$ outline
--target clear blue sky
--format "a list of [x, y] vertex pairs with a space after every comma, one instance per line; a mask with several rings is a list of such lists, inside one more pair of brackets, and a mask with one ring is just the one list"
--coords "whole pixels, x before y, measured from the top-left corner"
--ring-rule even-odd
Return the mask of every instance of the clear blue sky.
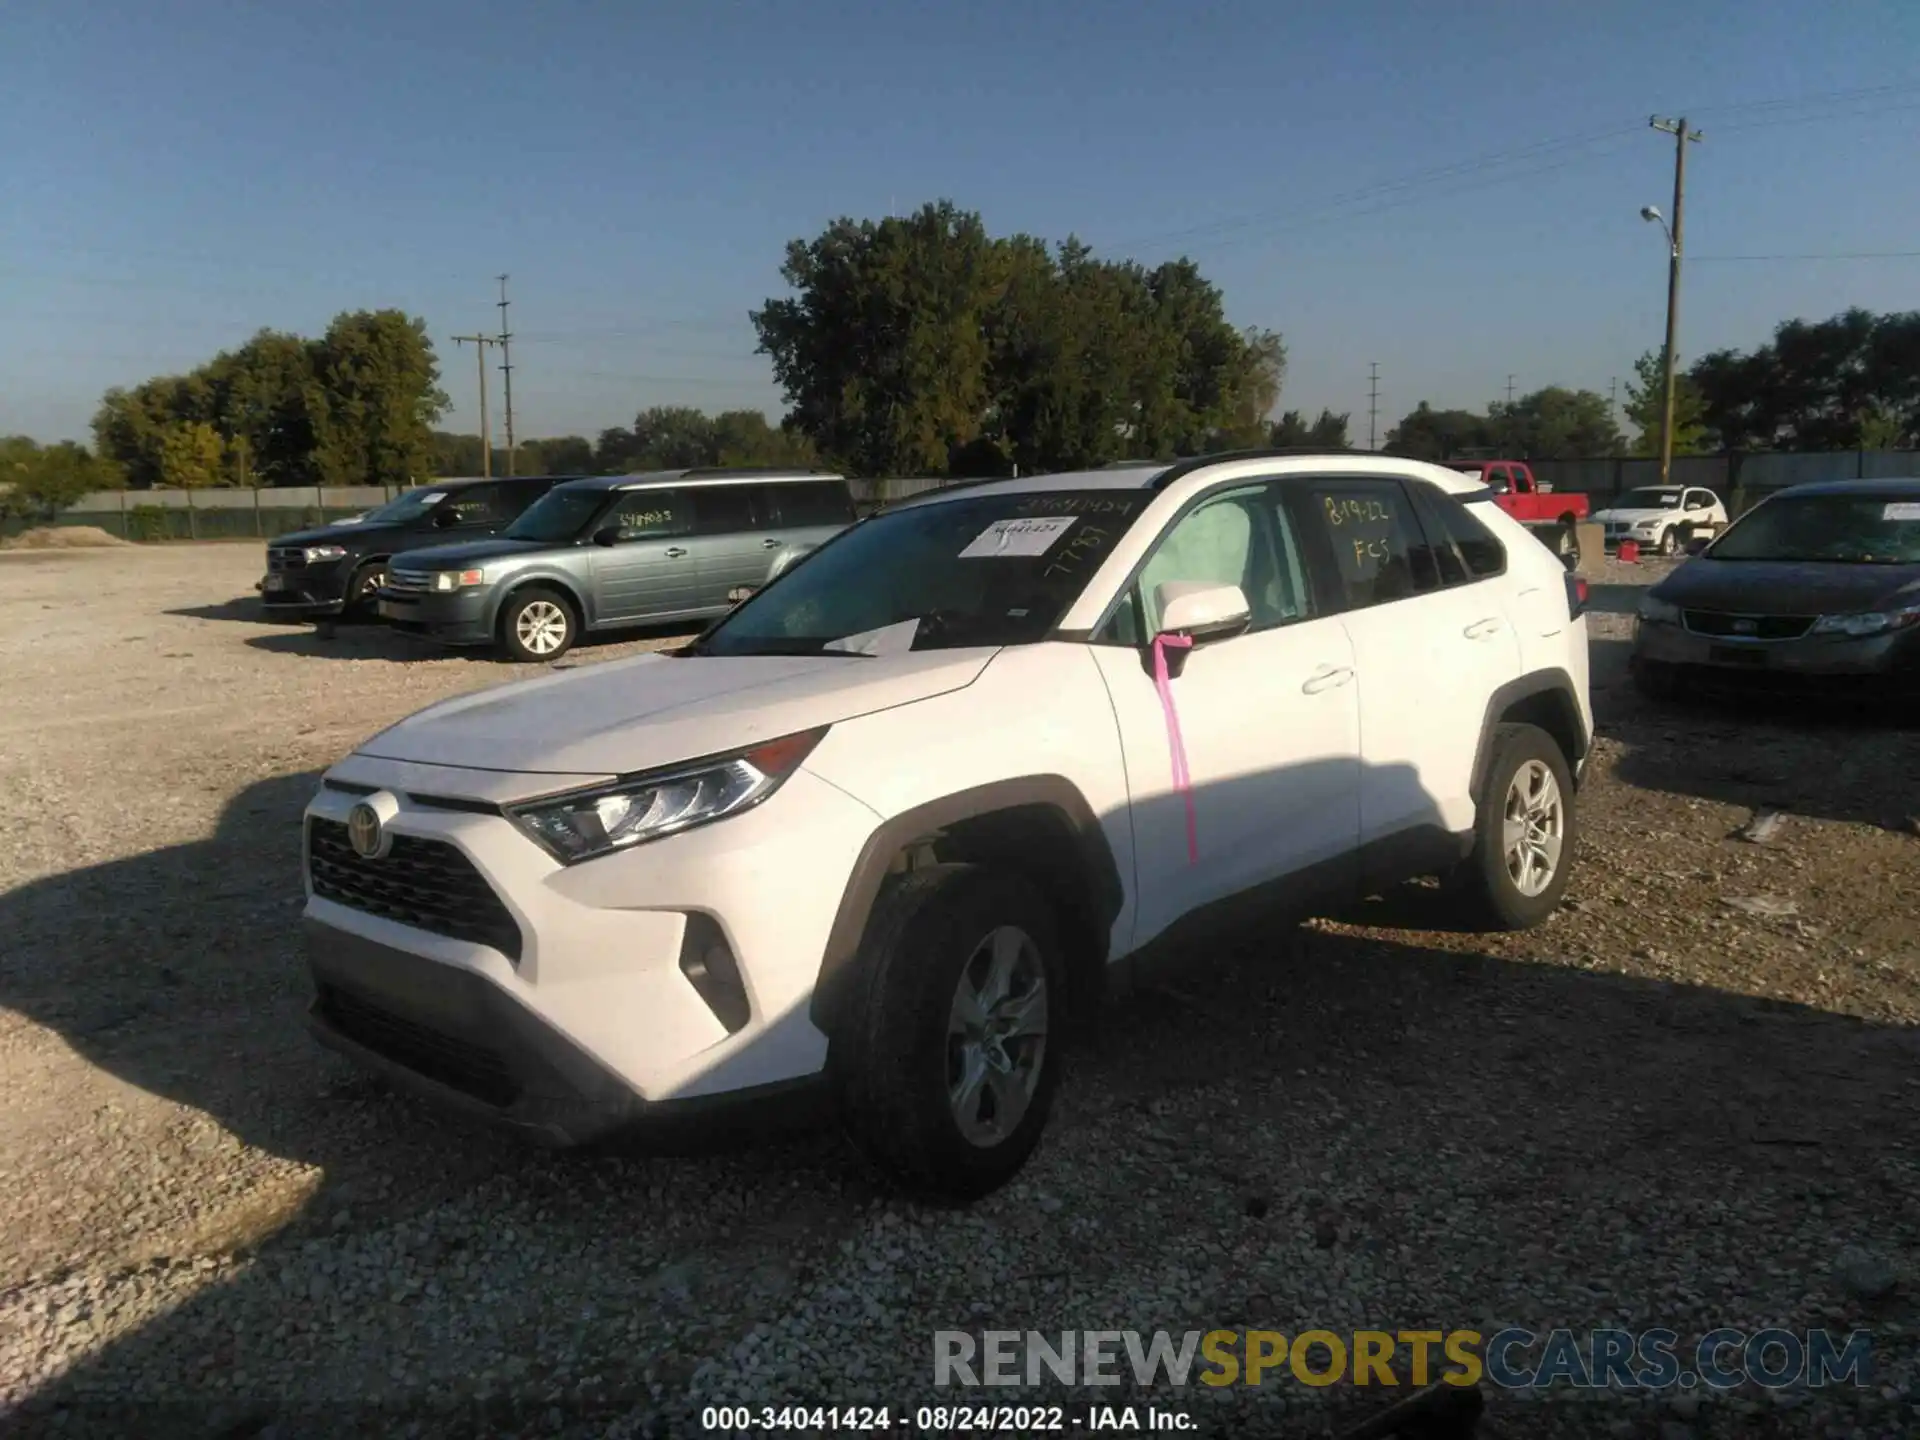
[[1908, 0], [1424, 4], [1161, 0], [944, 4], [714, 0], [672, 6], [604, 0], [338, 0], [322, 5], [67, 0], [0, 11], [0, 432], [82, 438], [102, 388], [189, 366], [267, 326], [315, 334], [341, 308], [399, 306], [428, 319], [459, 428], [475, 427], [473, 357], [445, 337], [496, 326], [494, 275], [511, 272], [520, 434], [593, 433], [655, 403], [781, 408], [745, 312], [775, 293], [783, 244], [841, 215], [877, 216], [943, 196], [982, 213], [991, 231], [1082, 236], [1104, 253], [1154, 261], [1185, 251], [1224, 289], [1232, 319], [1283, 331], [1291, 356], [1283, 407], [1348, 409], [1365, 443], [1369, 361], [1380, 365], [1381, 432], [1418, 399], [1469, 406], [1552, 382], [1606, 389], [1662, 332], [1665, 253], [1638, 207], [1670, 202], [1672, 141], [1645, 128], [1649, 113], [1686, 114], [1708, 137], [1690, 152], [1682, 355], [1761, 342], [1780, 318], [1920, 306], [1920, 259], [1770, 261], [1710, 257], [1920, 249], [1920, 6]]

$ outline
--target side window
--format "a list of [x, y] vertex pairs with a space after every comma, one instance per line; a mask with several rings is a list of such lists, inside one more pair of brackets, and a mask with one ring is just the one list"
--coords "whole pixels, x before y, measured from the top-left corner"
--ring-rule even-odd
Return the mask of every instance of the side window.
[[765, 490], [774, 498], [773, 524], [788, 529], [851, 525], [857, 518], [848, 488], [843, 481], [809, 481], [768, 485]]
[[686, 492], [648, 489], [627, 492], [604, 519], [603, 524], [618, 527], [620, 541], [662, 538], [687, 534], [692, 528], [692, 513]]
[[1508, 467], [1501, 465], [1489, 467], [1486, 476], [1487, 483], [1498, 493], [1504, 494], [1512, 492], [1513, 487]]
[[693, 497], [698, 532], [704, 534], [734, 534], [752, 531], [760, 527], [761, 516], [755, 502], [755, 486], [740, 484], [707, 486], [694, 492]]
[[1178, 520], [1158, 543], [1099, 638], [1106, 643], [1137, 645], [1157, 631], [1160, 617], [1158, 586], [1171, 581], [1196, 581], [1237, 586], [1248, 600], [1251, 630], [1266, 629], [1306, 617], [1311, 611], [1306, 575], [1294, 529], [1269, 486], [1259, 485], [1212, 497]]
[[1697, 489], [1686, 492], [1685, 507], [1690, 510], [1711, 508], [1713, 501], [1711, 496], [1707, 491]]
[[483, 484], [464, 487], [451, 493], [441, 506], [450, 510], [456, 518], [452, 523], [465, 526], [499, 523], [510, 517], [505, 508], [503, 486]]
[[1349, 605], [1354, 608], [1390, 603], [1438, 588], [1440, 581], [1438, 564], [1421, 529], [1409, 496], [1395, 480], [1318, 482], [1307, 487], [1311, 505], [1330, 540], [1341, 585]]
[[1498, 537], [1463, 504], [1433, 486], [1420, 485], [1419, 490], [1423, 514], [1430, 518], [1441, 550], [1455, 550], [1473, 581], [1503, 574], [1506, 564], [1506, 552]]

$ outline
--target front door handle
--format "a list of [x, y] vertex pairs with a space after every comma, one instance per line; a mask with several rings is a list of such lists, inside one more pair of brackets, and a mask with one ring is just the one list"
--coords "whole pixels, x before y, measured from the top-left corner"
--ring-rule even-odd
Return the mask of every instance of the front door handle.
[[688, 553], [683, 547], [671, 546], [664, 551], [665, 556], [669, 558], [679, 558], [684, 556]]
[[1349, 683], [1355, 677], [1352, 667], [1337, 667], [1323, 666], [1304, 682], [1301, 688], [1306, 694], [1314, 694]]
[[1468, 638], [1477, 640], [1488, 638], [1497, 633], [1501, 627], [1501, 621], [1496, 618], [1485, 618], [1467, 627], [1463, 633]]
[[762, 541], [763, 548], [770, 550], [778, 549], [782, 547], [784, 542], [778, 539], [769, 538]]

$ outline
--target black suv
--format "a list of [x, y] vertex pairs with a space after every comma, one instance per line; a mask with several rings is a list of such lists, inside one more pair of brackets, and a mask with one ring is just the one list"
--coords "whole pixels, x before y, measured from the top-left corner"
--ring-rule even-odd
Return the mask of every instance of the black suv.
[[268, 618], [289, 620], [376, 619], [376, 597], [386, 578], [388, 559], [409, 550], [490, 536], [502, 530], [558, 482], [575, 476], [445, 480], [405, 491], [390, 502], [360, 516], [323, 527], [276, 537], [266, 548], [266, 573], [260, 587]]

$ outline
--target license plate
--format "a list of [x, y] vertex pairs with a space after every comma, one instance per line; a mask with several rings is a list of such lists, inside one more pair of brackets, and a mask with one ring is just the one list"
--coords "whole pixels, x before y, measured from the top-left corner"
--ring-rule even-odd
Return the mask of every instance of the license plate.
[[1709, 658], [1712, 663], [1762, 669], [1767, 664], [1767, 656], [1764, 650], [1732, 646], [1712, 646], [1709, 652]]
[[268, 574], [264, 579], [264, 590], [269, 591], [281, 591], [288, 588], [287, 579], [284, 575], [276, 574]]

